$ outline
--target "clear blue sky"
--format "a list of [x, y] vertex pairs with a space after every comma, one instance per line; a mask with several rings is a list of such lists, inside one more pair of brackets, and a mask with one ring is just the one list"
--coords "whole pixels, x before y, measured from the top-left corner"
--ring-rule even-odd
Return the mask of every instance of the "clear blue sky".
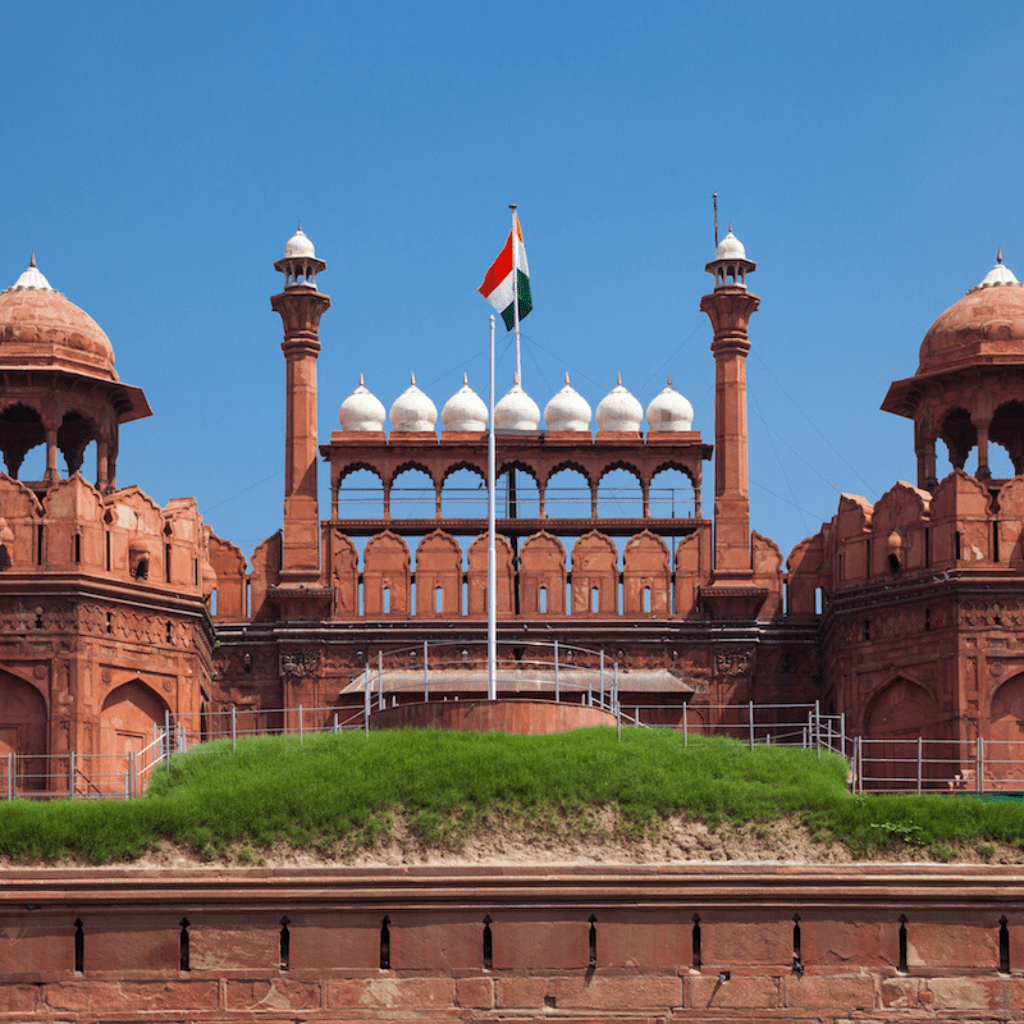
[[[524, 386], [542, 408], [566, 371], [594, 408], [617, 374], [646, 406], [670, 374], [696, 409], [695, 427], [713, 441], [711, 332], [697, 304], [712, 282], [702, 269], [713, 254], [711, 192], [759, 268], [748, 283], [763, 301], [752, 322], [749, 367], [752, 525], [787, 551], [835, 513], [840, 490], [878, 499], [897, 479], [915, 479], [911, 424], [878, 411], [889, 382], [916, 370], [919, 342], [932, 320], [986, 274], [1001, 244], [1008, 266], [1024, 278], [1024, 206], [1020, 198], [1022, 124], [1018, 77], [1024, 7], [945, 3], [518, 3], [140, 3], [8, 5], [1, 15], [5, 152], [0, 165], [0, 286], [12, 285], [33, 250], [52, 284], [95, 317], [112, 339], [122, 380], [144, 387], [156, 415], [122, 430], [119, 484], [137, 483], [159, 501], [193, 494], [209, 524], [248, 553], [281, 523], [284, 366], [280, 322], [267, 301], [282, 283], [272, 267], [299, 218], [329, 268], [319, 281], [334, 303], [321, 328], [319, 435], [325, 441], [360, 373], [388, 407], [414, 372], [439, 409], [466, 372], [485, 394], [487, 305], [475, 290], [508, 232], [508, 202], [520, 204], [536, 309], [524, 325]], [[511, 384], [511, 357], [506, 347], [498, 374]]]

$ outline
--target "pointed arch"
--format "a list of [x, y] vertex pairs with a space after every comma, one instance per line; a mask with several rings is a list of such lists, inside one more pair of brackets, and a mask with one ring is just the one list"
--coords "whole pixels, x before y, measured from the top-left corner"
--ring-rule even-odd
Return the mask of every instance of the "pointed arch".
[[646, 615], [667, 616], [670, 612], [671, 561], [668, 547], [661, 538], [646, 530], [632, 536], [627, 543], [623, 555], [623, 614], [630, 616]]
[[39, 791], [45, 788], [48, 718], [46, 701], [38, 689], [9, 672], [0, 669], [0, 758], [5, 759], [12, 751], [17, 757], [17, 790]]
[[153, 727], [163, 728], [166, 712], [171, 709], [159, 694], [141, 679], [135, 678], [112, 689], [103, 700], [100, 716], [100, 753], [105, 759], [97, 766], [98, 788], [104, 791], [118, 792], [124, 789], [123, 776], [129, 765], [129, 752], [139, 753], [152, 742]]

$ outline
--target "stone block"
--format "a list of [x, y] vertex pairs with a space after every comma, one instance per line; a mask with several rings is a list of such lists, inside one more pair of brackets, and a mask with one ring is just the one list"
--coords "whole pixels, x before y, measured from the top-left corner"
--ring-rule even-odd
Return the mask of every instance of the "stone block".
[[689, 978], [689, 996], [695, 1009], [711, 1008], [718, 1009], [775, 1009], [781, 1004], [778, 978], [763, 976], [737, 977], [734, 972], [730, 980], [720, 982], [716, 973]]
[[305, 982], [284, 978], [250, 981], [228, 981], [228, 1006], [232, 1009], [318, 1009], [321, 1005], [321, 988], [319, 982]]
[[[291, 970], [380, 969], [380, 936], [383, 914], [345, 914], [306, 913], [289, 915], [289, 957]], [[277, 932], [279, 939], [280, 927], [278, 923]]]
[[493, 944], [493, 966], [495, 970], [531, 969], [555, 970], [587, 967], [589, 960], [589, 913], [582, 909], [574, 914], [558, 913], [547, 914], [531, 912], [504, 914], [492, 924]]
[[881, 1005], [887, 1008], [902, 1009], [907, 1008], [911, 1009], [920, 1008], [922, 1004], [930, 1002], [931, 996], [924, 1000], [920, 999], [924, 986], [920, 978], [897, 977], [882, 979], [879, 990]]
[[40, 986], [25, 984], [11, 984], [9, 985], [0, 985], [0, 1015], [9, 1013], [34, 1011], [39, 1007], [42, 990]]
[[72, 973], [74, 966], [74, 937], [73, 916], [64, 921], [59, 921], [34, 917], [5, 917], [0, 927], [0, 963], [5, 974], [30, 973]]
[[494, 1005], [494, 982], [488, 978], [462, 978], [456, 980], [456, 1001], [458, 1006], [463, 1007], [491, 1009]]
[[[702, 963], [708, 967], [724, 966], [730, 969], [739, 966], [768, 965], [785, 967], [792, 965], [793, 947], [792, 922], [771, 914], [752, 914], [740, 918], [718, 913], [701, 914]], [[689, 935], [692, 925], [686, 930]]]
[[91, 982], [83, 980], [48, 984], [45, 989], [46, 1005], [54, 1010], [75, 1012], [96, 1020], [98, 1014], [162, 1011], [196, 1011], [217, 1008], [219, 1000], [218, 981], [177, 981], [155, 982], [99, 981]]
[[681, 919], [679, 915], [665, 912], [637, 912], [613, 912], [600, 915], [596, 925], [597, 933], [597, 962], [599, 967], [633, 967], [645, 969], [676, 968], [690, 965], [692, 958], [692, 921]]
[[868, 976], [841, 977], [805, 975], [801, 978], [791, 976], [783, 978], [784, 1004], [788, 1007], [822, 1010], [832, 1009], [851, 1010], [862, 1010], [874, 1008], [876, 999], [874, 980]]
[[84, 938], [84, 965], [87, 971], [150, 970], [178, 972], [180, 962], [180, 949], [181, 915], [155, 915], [143, 917], [115, 917], [85, 921]]
[[452, 970], [481, 969], [483, 965], [483, 917], [447, 913], [441, 917], [436, 914], [402, 913], [391, 915], [390, 934], [390, 965], [393, 970]]
[[543, 1008], [548, 984], [547, 978], [530, 976], [520, 977], [499, 978], [496, 982], [496, 1004], [498, 1008]]
[[932, 997], [932, 1006], [935, 1011], [953, 1010], [981, 1012], [999, 1007], [998, 995], [1000, 983], [999, 979], [991, 978], [944, 977], [927, 980], [927, 988]]
[[968, 920], [959, 912], [952, 921], [949, 915], [915, 913], [907, 923], [907, 966], [943, 970], [961, 968], [995, 971], [999, 964], [999, 929], [998, 918]]
[[550, 980], [547, 993], [548, 1003], [558, 1009], [592, 1008], [603, 1010], [617, 1010], [647, 1007], [659, 1009], [677, 1007], [682, 1005], [682, 985], [678, 976], [603, 975], [599, 973], [590, 973], [586, 976], [557, 977]]
[[214, 970], [256, 968], [277, 970], [280, 964], [280, 920], [267, 915], [197, 915], [190, 916], [190, 965], [192, 970]]
[[381, 977], [380, 978], [334, 980], [328, 981], [328, 1004], [331, 1009], [346, 1009], [431, 1010], [453, 1007], [455, 1002], [455, 981], [450, 978], [405, 978]]
[[801, 960], [805, 966], [854, 964], [860, 966], [897, 967], [899, 954], [898, 941], [899, 927], [898, 914], [885, 921], [849, 916], [845, 913], [838, 913], [833, 916], [823, 913], [809, 912], [801, 915]]

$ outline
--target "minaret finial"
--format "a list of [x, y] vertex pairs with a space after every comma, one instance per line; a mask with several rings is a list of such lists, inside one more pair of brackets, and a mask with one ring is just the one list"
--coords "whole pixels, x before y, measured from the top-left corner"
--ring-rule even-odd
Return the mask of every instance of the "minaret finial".
[[31, 252], [30, 261], [30, 268], [36, 268], [36, 262], [34, 252], [34, 248]]
[[360, 388], [365, 386], [364, 381], [364, 375], [360, 372], [359, 379], [359, 384]]
[[415, 377], [415, 373], [411, 371], [411, 386], [415, 386], [416, 382]]
[[999, 246], [997, 250], [997, 264], [1002, 264], [1002, 259], [1001, 246]]
[[565, 376], [565, 385], [568, 386], [570, 385], [570, 380], [568, 371], [566, 371]]
[[728, 229], [728, 233], [731, 234], [732, 232], [732, 224], [730, 221]]
[[672, 387], [672, 379], [671, 374], [669, 374], [667, 380], [667, 385], [668, 387]]
[[617, 372], [617, 386], [622, 386], [621, 372]]
[[716, 250], [719, 243], [718, 230], [717, 192], [713, 192], [714, 223], [714, 232], [715, 244]]
[[298, 220], [297, 224], [297, 228], [298, 232], [302, 232], [301, 221], [302, 220]]
[[463, 377], [463, 386], [466, 387], [468, 386], [468, 376], [466, 372], [464, 372]]

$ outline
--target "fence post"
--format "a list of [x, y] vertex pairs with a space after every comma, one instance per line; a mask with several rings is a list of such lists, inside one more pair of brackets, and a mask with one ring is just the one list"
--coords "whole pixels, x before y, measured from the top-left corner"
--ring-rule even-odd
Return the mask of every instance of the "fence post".
[[613, 709], [617, 703], [618, 687], [618, 664], [616, 661], [613, 666], [613, 679], [611, 699]]
[[169, 709], [165, 709], [164, 737], [165, 759], [165, 767], [169, 768], [171, 735], [170, 737], [170, 720]]
[[592, 683], [590, 679], [588, 679], [586, 701], [587, 706], [593, 706], [592, 695]]
[[129, 767], [131, 774], [131, 796], [137, 796], [137, 754], [133, 751], [129, 751]]
[[[599, 672], [599, 683], [601, 692], [603, 693], [604, 685], [604, 651], [602, 647], [600, 651]], [[588, 703], [592, 704], [592, 699], [590, 699], [591, 689], [591, 685], [588, 680]]]
[[820, 759], [821, 749], [821, 740], [820, 701], [816, 699], [813, 712], [814, 720], [814, 729], [815, 743], [818, 755]]
[[683, 734], [684, 746], [688, 746], [688, 738], [687, 734], [688, 722], [688, 704], [684, 699], [683, 706]]
[[984, 763], [983, 738], [978, 735], [976, 743], [976, 756], [975, 760], [976, 764], [976, 793], [981, 796], [984, 791]]
[[378, 650], [378, 709], [383, 711], [386, 707], [383, 690], [382, 665], [382, 650]]
[[232, 746], [233, 750], [236, 749], [237, 741], [237, 733], [236, 710], [234, 705], [231, 710], [231, 728]]
[[337, 734], [339, 730], [338, 725], [338, 714], [335, 710], [334, 715], [334, 719], [333, 732]]
[[917, 745], [917, 793], [921, 795], [922, 789], [922, 781], [923, 737], [919, 734]]
[[423, 642], [423, 658], [424, 680], [424, 698], [425, 702], [429, 702], [429, 689], [428, 666], [428, 643], [425, 639]]
[[840, 713], [840, 736], [841, 752], [844, 757], [846, 756], [846, 739], [845, 716], [845, 711]]
[[304, 736], [303, 705], [299, 705], [298, 710], [299, 732], [300, 744], [304, 741]]
[[560, 695], [559, 658], [559, 643], [555, 639], [553, 648], [554, 654], [554, 679], [555, 701], [559, 703]]
[[617, 739], [621, 741], [621, 731], [622, 727], [621, 714], [621, 706], [616, 702], [615, 710], [617, 726]]
[[753, 700], [750, 700], [748, 705], [749, 725], [749, 745], [752, 751], [754, 747], [754, 736], [755, 732], [754, 727], [754, 704]]
[[854, 786], [854, 791], [863, 795], [863, 758], [862, 737], [856, 736], [854, 742], [854, 769], [855, 773]]
[[71, 750], [69, 761], [69, 777], [70, 799], [74, 801], [75, 795], [75, 752]]
[[8, 799], [13, 801], [15, 797], [16, 787], [15, 777], [16, 767], [15, 755], [13, 751], [8, 752]]

